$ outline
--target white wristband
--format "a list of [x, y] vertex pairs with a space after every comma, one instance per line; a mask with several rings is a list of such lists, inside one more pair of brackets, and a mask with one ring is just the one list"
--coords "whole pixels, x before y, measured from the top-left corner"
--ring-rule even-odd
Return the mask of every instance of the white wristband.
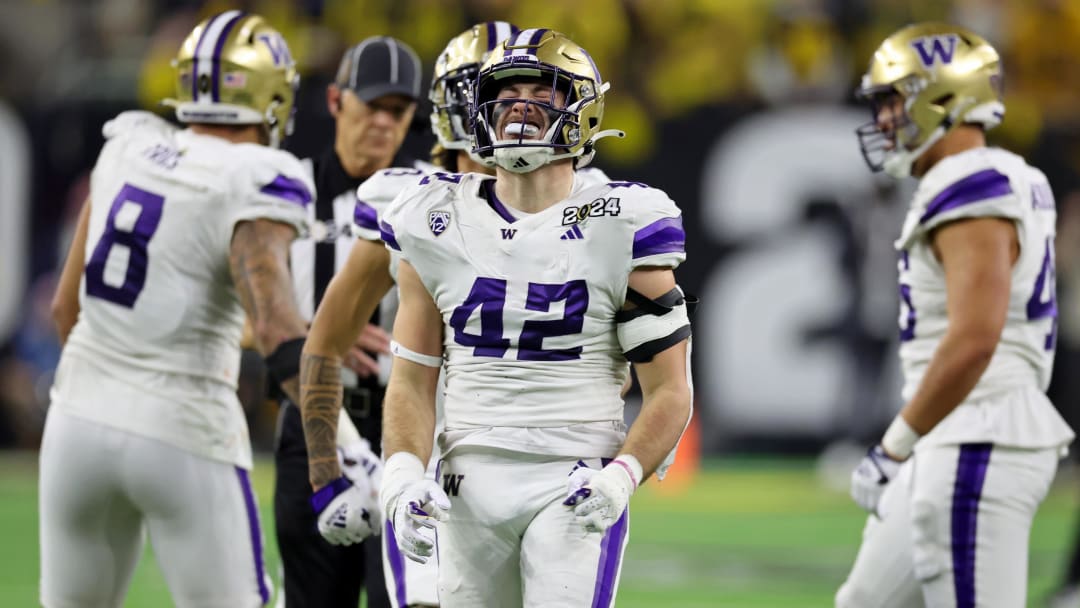
[[443, 363], [442, 357], [424, 354], [412, 350], [405, 347], [396, 341], [391, 340], [390, 345], [390, 350], [392, 355], [427, 367], [440, 368]]
[[626, 471], [633, 483], [633, 489], [636, 489], [642, 480], [643, 472], [643, 467], [635, 456], [623, 453], [617, 456], [609, 465], [620, 466]]
[[921, 436], [898, 414], [894, 419], [883, 436], [881, 442], [882, 448], [892, 457], [903, 460], [910, 456], [916, 443]]
[[381, 486], [379, 493], [380, 502], [384, 508], [384, 512], [389, 516], [392, 512], [398, 496], [408, 483], [425, 478], [426, 466], [416, 455], [405, 451], [399, 451], [390, 456], [384, 463]]

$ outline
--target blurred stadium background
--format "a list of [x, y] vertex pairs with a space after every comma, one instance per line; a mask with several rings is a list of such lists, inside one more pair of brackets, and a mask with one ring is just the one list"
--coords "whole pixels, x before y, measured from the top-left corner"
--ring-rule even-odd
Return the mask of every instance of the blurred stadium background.
[[[991, 139], [1025, 155], [1048, 174], [1057, 196], [1060, 341], [1051, 397], [1075, 426], [1080, 414], [1080, 0], [675, 0], [250, 0], [5, 0], [0, 3], [0, 317], [0, 449], [0, 607], [37, 605], [36, 454], [58, 349], [47, 306], [99, 145], [101, 123], [125, 108], [148, 108], [172, 91], [170, 59], [196, 21], [217, 10], [242, 8], [263, 14], [286, 35], [303, 75], [296, 134], [287, 145], [302, 157], [322, 148], [333, 129], [322, 96], [343, 49], [369, 35], [391, 34], [413, 45], [429, 68], [447, 40], [476, 21], [498, 19], [561, 30], [590, 51], [611, 86], [604, 126], [624, 128], [630, 137], [601, 144], [596, 163], [617, 179], [639, 180], [668, 191], [686, 214], [689, 261], [678, 272], [681, 284], [701, 297], [695, 341], [697, 390], [696, 441], [684, 452], [678, 477], [635, 497], [635, 523], [619, 598], [619, 606], [828, 606], [855, 554], [863, 519], [846, 497], [847, 469], [865, 441], [874, 440], [899, 406], [893, 242], [911, 188], [867, 173], [852, 130], [870, 116], [852, 105], [850, 92], [878, 41], [906, 23], [937, 18], [968, 26], [993, 41], [1005, 60], [1008, 117]], [[1074, 467], [1064, 467], [1033, 531], [1031, 605], [1037, 607], [1063, 573], [1080, 503], [1080, 483]], [[264, 375], [257, 357], [249, 357], [241, 391], [257, 448], [265, 454], [272, 446], [275, 405], [265, 400]], [[129, 606], [168, 606], [163, 580], [148, 557], [138, 573]], [[424, 117], [406, 142], [407, 149], [424, 158], [432, 141]], [[256, 476], [269, 524], [270, 462], [262, 459]]]

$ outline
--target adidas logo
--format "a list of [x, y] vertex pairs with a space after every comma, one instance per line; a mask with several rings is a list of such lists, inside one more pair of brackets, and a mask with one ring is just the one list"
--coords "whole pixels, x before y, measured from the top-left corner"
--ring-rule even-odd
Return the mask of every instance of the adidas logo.
[[584, 239], [584, 235], [577, 224], [575, 224], [560, 237], [560, 240], [575, 240]]
[[513, 166], [516, 168], [524, 168], [529, 167], [530, 163], [519, 157], [515, 162]]

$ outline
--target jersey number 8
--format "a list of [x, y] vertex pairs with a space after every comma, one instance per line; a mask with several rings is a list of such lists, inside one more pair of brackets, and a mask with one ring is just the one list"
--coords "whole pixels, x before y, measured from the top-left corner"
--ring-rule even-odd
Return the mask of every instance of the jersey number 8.
[[[158, 228], [163, 210], [164, 198], [158, 195], [126, 183], [113, 201], [108, 214], [105, 229], [97, 243], [85, 268], [86, 295], [99, 298], [132, 309], [139, 294], [145, 285], [148, 262], [147, 250], [150, 239]], [[123, 281], [119, 286], [106, 283], [106, 266], [115, 245], [120, 245], [127, 250], [127, 262]], [[133, 219], [128, 202], [138, 207], [138, 217]]]

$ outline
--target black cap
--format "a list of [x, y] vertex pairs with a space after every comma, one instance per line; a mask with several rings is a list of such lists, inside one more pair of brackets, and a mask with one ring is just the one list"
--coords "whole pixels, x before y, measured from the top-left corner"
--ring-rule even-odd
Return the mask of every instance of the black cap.
[[363, 102], [369, 102], [381, 96], [397, 94], [419, 101], [421, 97], [421, 62], [413, 49], [399, 40], [385, 36], [377, 36], [365, 39], [350, 49], [343, 55], [337, 75], [336, 82], [340, 88], [352, 90]]

